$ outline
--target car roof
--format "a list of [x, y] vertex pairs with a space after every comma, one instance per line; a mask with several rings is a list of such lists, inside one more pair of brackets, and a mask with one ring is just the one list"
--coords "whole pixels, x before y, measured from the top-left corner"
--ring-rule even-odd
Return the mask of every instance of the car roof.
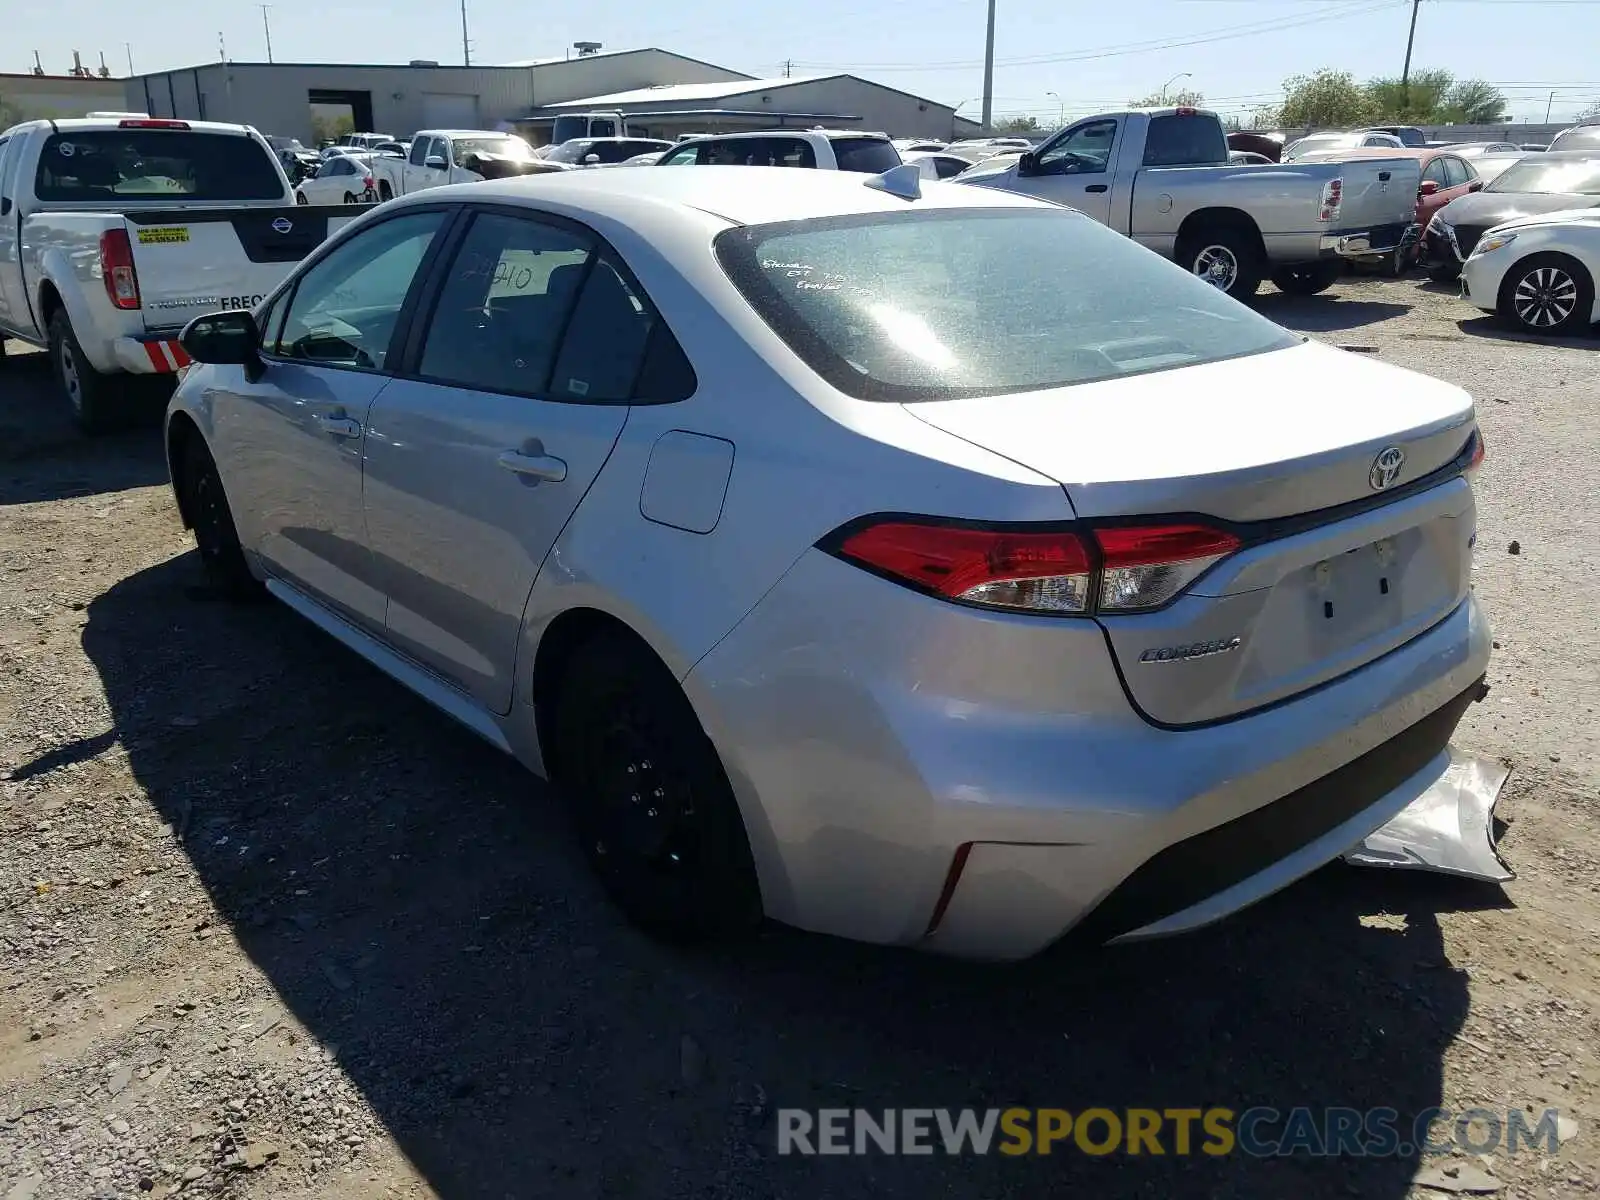
[[534, 203], [545, 198], [622, 221], [642, 203], [663, 207], [712, 213], [738, 225], [885, 212], [904, 212], [912, 204], [920, 208], [1020, 208], [1060, 210], [1058, 206], [1017, 193], [950, 183], [923, 182], [921, 200], [908, 201], [867, 185], [872, 176], [857, 172], [813, 171], [778, 167], [696, 166], [643, 173], [598, 171], [560, 172], [428, 189], [390, 204], [451, 199]]
[[776, 129], [701, 135], [677, 144], [682, 145], [698, 141], [746, 139], [779, 136], [828, 138], [842, 137], [867, 138], [886, 141], [890, 140], [886, 134], [873, 131], [825, 129], [780, 128]]
[[1424, 147], [1386, 146], [1384, 147], [1363, 147], [1353, 148], [1341, 156], [1348, 158], [1383, 158], [1388, 159], [1406, 157], [1427, 161], [1442, 154], [1453, 154], [1450, 147]]

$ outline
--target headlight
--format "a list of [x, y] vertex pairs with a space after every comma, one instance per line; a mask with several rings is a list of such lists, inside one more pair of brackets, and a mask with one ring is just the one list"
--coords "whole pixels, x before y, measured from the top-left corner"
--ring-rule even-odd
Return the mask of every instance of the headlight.
[[1486, 236], [1479, 240], [1472, 253], [1469, 257], [1478, 257], [1497, 250], [1514, 242], [1517, 235], [1513, 233], [1507, 233], [1498, 235]]

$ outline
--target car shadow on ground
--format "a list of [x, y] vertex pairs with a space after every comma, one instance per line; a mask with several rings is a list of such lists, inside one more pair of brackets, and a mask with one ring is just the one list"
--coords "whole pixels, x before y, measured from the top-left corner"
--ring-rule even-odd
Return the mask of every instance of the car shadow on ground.
[[[158, 430], [152, 426], [88, 439], [73, 426], [44, 353], [22, 353], [17, 343], [8, 343], [6, 356], [0, 359], [0, 506], [114, 492], [167, 482], [168, 473]], [[62, 472], [40, 472], [31, 463], [55, 455], [71, 456], [72, 469]], [[31, 461], [27, 473], [12, 470], [10, 464]]]
[[1401, 1141], [1410, 1142], [1412, 1116], [1441, 1102], [1441, 1055], [1467, 1013], [1467, 977], [1446, 960], [1435, 912], [1481, 904], [1485, 893], [1436, 878], [1332, 867], [1215, 929], [1161, 943], [1048, 955], [1011, 967], [969, 965], [768, 927], [745, 945], [713, 951], [669, 949], [632, 932], [598, 894], [547, 788], [273, 602], [241, 607], [191, 598], [198, 568], [191, 553], [133, 575], [91, 603], [82, 644], [103, 682], [117, 736], [150, 800], [176, 831], [220, 914], [299, 1024], [331, 1050], [410, 1160], [442, 1197], [1035, 1195], [1405, 1197], [1418, 1154], [1344, 1158], [1231, 1156], [1179, 1154], [1169, 1126], [1164, 1156], [1093, 1156], [1062, 1144], [1049, 1156], [782, 1158], [776, 1152], [777, 1108], [1029, 1106], [1179, 1109], [1325, 1106], [1398, 1109]]
[[1498, 318], [1486, 314], [1478, 317], [1456, 320], [1456, 327], [1463, 333], [1473, 337], [1498, 341], [1520, 343], [1553, 348], [1600, 350], [1600, 327], [1593, 327], [1582, 333], [1570, 336], [1543, 336], [1520, 332], [1501, 322]]
[[1408, 312], [1412, 306], [1400, 303], [1341, 298], [1328, 295], [1294, 296], [1279, 292], [1269, 292], [1258, 296], [1254, 302], [1257, 310], [1270, 319], [1293, 330], [1309, 333], [1327, 333], [1353, 329], [1381, 322]]

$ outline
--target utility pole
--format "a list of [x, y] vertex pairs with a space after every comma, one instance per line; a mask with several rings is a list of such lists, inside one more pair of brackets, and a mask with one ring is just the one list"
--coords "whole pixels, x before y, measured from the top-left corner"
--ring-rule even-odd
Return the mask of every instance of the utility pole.
[[1553, 106], [1553, 102], [1556, 95], [1556, 91], [1552, 91], [1549, 95], [1545, 120], [1545, 124], [1549, 125]]
[[790, 78], [792, 70], [793, 63], [792, 59], [786, 59], [783, 63], [783, 78]]
[[461, 10], [462, 32], [464, 65], [470, 66], [470, 44], [468, 38], [467, 0], [461, 0]]
[[257, 5], [261, 10], [265, 35], [267, 61], [270, 65], [273, 61], [273, 54], [270, 30], [269, 16], [270, 4], [263, 3]]
[[134, 70], [133, 59], [131, 51], [131, 43], [125, 42], [124, 44], [127, 57], [129, 78], [135, 74]]
[[1412, 0], [1412, 10], [1401, 83], [1402, 89], [1402, 105], [1406, 111], [1405, 115], [1409, 117], [1409, 78], [1418, 12], [1421, 0]]
[[995, 27], [996, 15], [996, 0], [988, 0], [987, 13], [987, 27], [981, 121], [984, 132], [992, 132], [992, 116]]

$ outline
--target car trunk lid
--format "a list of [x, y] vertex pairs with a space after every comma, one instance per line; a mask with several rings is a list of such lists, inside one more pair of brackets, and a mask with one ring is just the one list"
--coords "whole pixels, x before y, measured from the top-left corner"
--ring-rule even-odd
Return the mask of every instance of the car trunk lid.
[[1452, 468], [1474, 431], [1471, 399], [1458, 388], [1314, 343], [1271, 353], [1040, 392], [906, 405], [920, 419], [1060, 481], [1080, 519], [1098, 523], [1160, 524], [1173, 518], [1228, 529], [1244, 543], [1160, 611], [1099, 616], [1134, 703], [1158, 724], [1186, 725], [1218, 720], [1271, 704], [1355, 669], [1414, 637], [1453, 610], [1468, 589], [1475, 516], [1470, 489]]

